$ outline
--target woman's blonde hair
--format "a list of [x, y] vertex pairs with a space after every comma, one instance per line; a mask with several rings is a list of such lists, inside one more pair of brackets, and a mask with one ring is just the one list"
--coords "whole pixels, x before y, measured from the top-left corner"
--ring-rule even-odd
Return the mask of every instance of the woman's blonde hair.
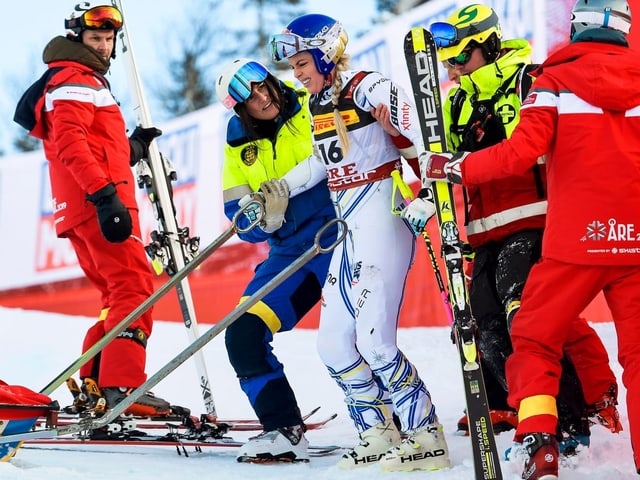
[[341, 72], [348, 70], [349, 66], [348, 64], [350, 56], [347, 54], [343, 54], [337, 62], [333, 74], [333, 91], [331, 100], [333, 107], [333, 117], [336, 130], [343, 154], [345, 157], [348, 153], [350, 148], [350, 144], [347, 127], [339, 109], [339, 99], [343, 88]]

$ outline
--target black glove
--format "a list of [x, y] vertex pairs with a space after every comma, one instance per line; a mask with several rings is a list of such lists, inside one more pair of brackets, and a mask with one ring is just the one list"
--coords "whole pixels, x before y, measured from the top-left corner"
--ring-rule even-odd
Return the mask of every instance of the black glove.
[[112, 243], [119, 243], [128, 239], [132, 232], [132, 220], [129, 211], [123, 204], [117, 195], [115, 185], [111, 183], [92, 194], [85, 197], [96, 206], [97, 212], [98, 220], [102, 234], [106, 240]]
[[130, 165], [134, 166], [140, 159], [148, 157], [148, 149], [150, 144], [153, 139], [163, 134], [161, 133], [163, 132], [155, 127], [144, 128], [140, 126], [137, 126], [129, 138], [130, 148]]

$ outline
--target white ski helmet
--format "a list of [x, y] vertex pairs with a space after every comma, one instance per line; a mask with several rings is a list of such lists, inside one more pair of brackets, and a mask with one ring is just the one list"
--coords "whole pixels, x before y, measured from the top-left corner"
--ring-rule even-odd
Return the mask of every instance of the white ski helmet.
[[627, 0], [578, 0], [575, 5], [572, 11], [571, 22], [571, 39], [577, 34], [589, 29], [606, 28], [616, 30], [626, 35], [629, 33], [631, 26], [631, 15], [629, 6]]
[[269, 73], [266, 67], [257, 61], [246, 58], [240, 58], [235, 60], [226, 66], [216, 82], [216, 93], [219, 100], [227, 109], [230, 109], [239, 103], [246, 101], [251, 94], [252, 83], [259, 83], [265, 80]]

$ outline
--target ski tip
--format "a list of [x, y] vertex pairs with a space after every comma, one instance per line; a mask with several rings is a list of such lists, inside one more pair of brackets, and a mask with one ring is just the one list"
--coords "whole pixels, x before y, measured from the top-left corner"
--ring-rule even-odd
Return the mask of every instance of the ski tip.
[[314, 408], [305, 415], [303, 416], [303, 420], [305, 420], [310, 417], [316, 413], [320, 410], [321, 406], [318, 406]]

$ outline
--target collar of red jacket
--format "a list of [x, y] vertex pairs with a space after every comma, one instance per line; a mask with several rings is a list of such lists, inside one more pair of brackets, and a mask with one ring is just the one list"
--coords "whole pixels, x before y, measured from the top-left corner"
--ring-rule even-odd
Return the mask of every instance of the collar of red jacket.
[[45, 48], [43, 54], [43, 61], [47, 64], [57, 61], [73, 61], [86, 66], [102, 74], [106, 74], [110, 67], [110, 62], [101, 57], [97, 51], [79, 42], [71, 40], [62, 36], [57, 36], [50, 41]]

